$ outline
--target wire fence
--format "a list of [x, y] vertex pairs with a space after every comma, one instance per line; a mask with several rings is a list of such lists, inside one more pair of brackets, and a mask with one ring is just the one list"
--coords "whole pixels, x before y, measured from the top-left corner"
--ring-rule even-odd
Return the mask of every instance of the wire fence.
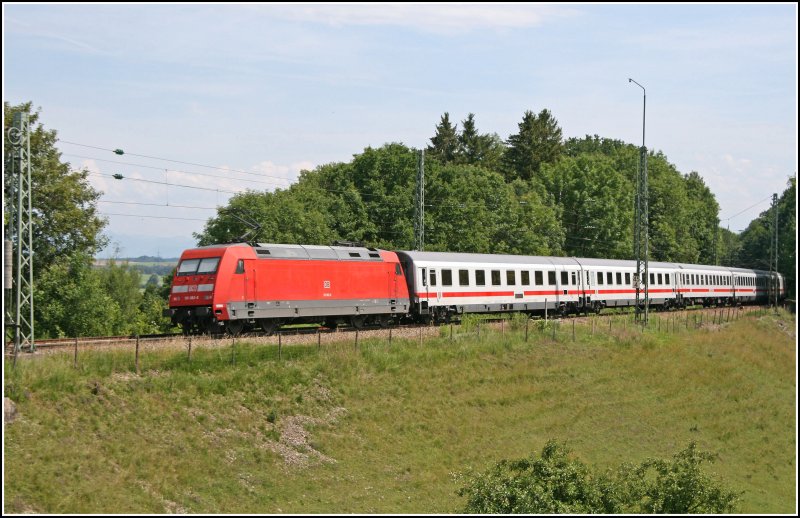
[[[533, 318], [520, 314], [501, 319], [488, 319], [467, 315], [460, 322], [441, 325], [394, 326], [380, 329], [283, 331], [271, 336], [256, 335], [222, 336], [185, 335], [85, 338], [72, 338], [68, 344], [63, 341], [20, 356], [32, 359], [57, 354], [69, 357], [74, 368], [79, 368], [87, 353], [104, 352], [116, 352], [116, 363], [119, 368], [140, 374], [143, 369], [143, 358], [156, 352], [183, 351], [187, 362], [192, 362], [192, 355], [205, 350], [216, 350], [221, 358], [228, 356], [233, 365], [237, 360], [237, 344], [258, 348], [260, 358], [280, 361], [313, 352], [358, 350], [366, 344], [385, 344], [390, 347], [400, 344], [416, 343], [422, 347], [427, 339], [435, 338], [453, 341], [482, 340], [497, 338], [542, 344], [591, 340], [596, 334], [625, 339], [643, 333], [680, 333], [700, 329], [714, 331], [749, 314], [765, 315], [775, 309], [764, 306], [744, 306], [667, 312], [651, 314], [647, 326], [637, 323], [633, 312], [612, 313], [601, 316], [594, 314], [565, 319]], [[17, 358], [12, 346], [5, 356], [13, 356], [15, 367]]]

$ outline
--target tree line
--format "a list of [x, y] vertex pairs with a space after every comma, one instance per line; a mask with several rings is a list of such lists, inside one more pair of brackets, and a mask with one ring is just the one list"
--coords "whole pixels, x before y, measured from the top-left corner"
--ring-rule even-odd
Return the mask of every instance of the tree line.
[[[593, 257], [632, 259], [633, 211], [639, 147], [597, 135], [564, 139], [557, 121], [547, 109], [524, 114], [516, 132], [503, 139], [495, 133], [480, 133], [473, 112], [461, 121], [461, 129], [444, 112], [425, 150], [425, 250], [438, 251]], [[91, 269], [92, 258], [109, 243], [102, 231], [108, 222], [96, 212], [100, 193], [90, 186], [86, 170], [74, 170], [55, 149], [57, 131], [44, 128], [30, 102], [12, 106], [4, 102], [4, 127], [9, 128], [16, 110], [30, 114], [33, 203], [35, 312], [37, 337], [156, 332], [170, 326], [160, 315], [160, 307], [166, 307], [170, 275], [165, 276], [165, 288], [151, 285], [143, 292], [138, 289], [138, 273], [124, 263], [112, 263], [106, 270]], [[415, 187], [419, 150], [400, 143], [388, 143], [377, 148], [367, 147], [347, 162], [330, 163], [302, 172], [296, 184], [272, 191], [248, 190], [234, 196], [195, 236], [199, 245], [234, 241], [252, 230], [243, 220], [252, 220], [260, 224], [259, 242], [329, 244], [338, 240], [357, 241], [380, 249], [414, 249]], [[763, 268], [768, 252], [769, 214], [761, 214], [741, 236], [719, 228], [719, 204], [701, 176], [695, 170], [683, 175], [661, 151], [648, 151], [650, 260], [729, 265]], [[781, 227], [779, 265], [794, 284], [795, 188], [792, 179], [779, 204]], [[12, 185], [7, 167], [4, 172], [5, 189]], [[11, 149], [5, 132], [6, 161]], [[7, 226], [8, 204], [3, 209]]]

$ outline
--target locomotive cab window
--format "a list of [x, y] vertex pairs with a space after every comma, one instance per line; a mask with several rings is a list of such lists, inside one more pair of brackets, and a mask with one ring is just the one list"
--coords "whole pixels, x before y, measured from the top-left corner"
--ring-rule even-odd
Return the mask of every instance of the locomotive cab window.
[[480, 286], [484, 286], [485, 284], [485, 271], [483, 270], [476, 270], [475, 274], [476, 278], [476, 285]]
[[237, 268], [236, 266], [235, 274], [241, 274], [245, 273], [244, 265], [244, 261], [243, 259], [239, 259], [237, 263]]
[[199, 265], [197, 269], [197, 274], [205, 274], [216, 273], [217, 269], [220, 259], [219, 257], [215, 258], [207, 258], [201, 259]]
[[189, 259], [181, 262], [178, 267], [177, 275], [193, 275], [196, 271], [200, 261], [199, 259]]

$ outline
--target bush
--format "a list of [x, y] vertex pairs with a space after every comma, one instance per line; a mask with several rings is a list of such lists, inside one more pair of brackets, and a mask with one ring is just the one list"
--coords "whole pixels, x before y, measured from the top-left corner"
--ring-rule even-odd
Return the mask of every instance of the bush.
[[698, 451], [694, 442], [670, 460], [648, 459], [637, 467], [625, 464], [616, 469], [598, 475], [578, 459], [570, 458], [567, 446], [551, 439], [544, 447], [540, 458], [533, 455], [529, 458], [516, 461], [502, 461], [486, 473], [457, 475], [463, 485], [457, 493], [468, 498], [463, 512], [496, 514], [505, 513], [582, 513], [586, 514], [641, 513], [734, 513], [740, 495], [725, 488], [701, 471], [700, 464], [714, 460], [715, 455]]

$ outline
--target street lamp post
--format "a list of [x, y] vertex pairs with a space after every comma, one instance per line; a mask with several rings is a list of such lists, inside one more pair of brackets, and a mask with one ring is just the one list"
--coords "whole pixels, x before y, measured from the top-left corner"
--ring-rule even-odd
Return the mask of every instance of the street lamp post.
[[[643, 115], [642, 146], [640, 152], [640, 166], [637, 178], [637, 184], [634, 245], [637, 265], [636, 300], [636, 319], [646, 326], [648, 321], [649, 305], [649, 278], [648, 255], [649, 248], [648, 215], [647, 157], [645, 142], [646, 92], [644, 87], [630, 77], [628, 83], [633, 83], [643, 89]], [[644, 290], [644, 303], [643, 320], [640, 306], [640, 288], [643, 284]], [[642, 283], [642, 271], [644, 276]]]

